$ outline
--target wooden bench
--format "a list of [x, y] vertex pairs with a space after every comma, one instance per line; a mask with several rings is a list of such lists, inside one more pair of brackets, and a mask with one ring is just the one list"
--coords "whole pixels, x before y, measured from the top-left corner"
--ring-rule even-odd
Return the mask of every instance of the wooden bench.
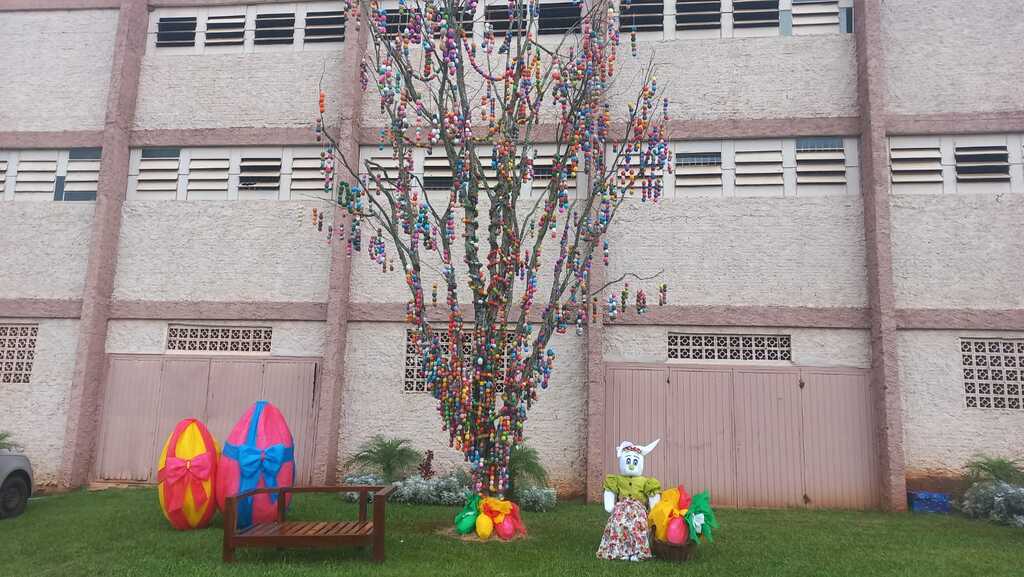
[[[235, 549], [242, 547], [270, 547], [277, 548], [361, 546], [372, 545], [372, 559], [379, 563], [384, 561], [385, 509], [387, 499], [394, 490], [393, 486], [354, 485], [343, 486], [259, 488], [226, 498], [224, 516], [223, 562], [233, 562]], [[343, 492], [359, 492], [359, 521], [349, 522], [286, 521], [286, 493], [339, 493]], [[256, 494], [277, 494], [277, 517], [274, 522], [254, 524], [241, 530], [236, 529], [238, 500]], [[368, 495], [373, 494], [373, 520], [367, 518]]]

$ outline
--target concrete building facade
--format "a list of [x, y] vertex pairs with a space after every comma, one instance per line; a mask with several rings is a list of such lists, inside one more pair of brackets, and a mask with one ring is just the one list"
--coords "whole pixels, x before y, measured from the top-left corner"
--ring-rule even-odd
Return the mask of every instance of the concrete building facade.
[[[690, 370], [704, 365], [858, 371], [870, 390], [873, 505], [901, 510], [907, 487], [947, 486], [976, 452], [1024, 458], [1024, 97], [1018, 87], [1024, 82], [1024, 23], [1017, 0], [989, 0], [984, 10], [956, 0], [780, 0], [752, 26], [750, 1], [663, 2], [663, 27], [637, 34], [637, 60], [621, 55], [622, 78], [607, 98], [621, 112], [631, 91], [630, 64], [653, 59], [670, 103], [669, 135], [677, 168], [658, 207], [627, 204], [613, 227], [608, 280], [630, 271], [669, 284], [669, 305], [590, 324], [584, 336], [558, 335], [555, 375], [529, 417], [528, 432], [563, 494], [599, 494], [613, 386], [605, 374], [611, 364]], [[72, 486], [119, 476], [103, 469], [104, 431], [124, 416], [111, 410], [124, 364], [185, 357], [306, 359], [317, 364], [308, 418], [311, 443], [309, 481], [333, 481], [358, 445], [383, 430], [432, 450], [446, 467], [458, 465], [429, 395], [418, 394], [406, 342], [404, 278], [326, 241], [309, 221], [313, 207], [342, 220], [316, 193], [310, 161], [320, 154], [312, 130], [318, 87], [325, 89], [336, 132], [352, 153], [374, 154], [381, 122], [374, 93], [363, 95], [355, 81], [367, 34], [343, 23], [341, 37], [312, 42], [313, 18], [341, 9], [340, 3], [204, 0], [0, 0], [0, 43], [9, 81], [0, 84], [0, 356], [0, 407], [0, 430], [8, 430], [32, 459], [42, 484]], [[778, 357], [707, 356], [710, 345], [685, 350], [678, 337], [785, 338]], [[256, 21], [291, 14], [289, 43], [259, 43]], [[252, 167], [270, 161], [280, 178], [270, 187], [251, 186]], [[241, 330], [271, 328], [268, 348], [248, 350]], [[693, 28], [685, 18], [695, 7], [717, 15], [717, 27]], [[193, 42], [159, 34], [164, 24], [183, 21]], [[161, 399], [177, 395], [162, 364]], [[752, 164], [769, 165], [770, 179], [750, 178]], [[198, 407], [213, 410], [213, 376]], [[680, 455], [693, 448], [680, 437]]]

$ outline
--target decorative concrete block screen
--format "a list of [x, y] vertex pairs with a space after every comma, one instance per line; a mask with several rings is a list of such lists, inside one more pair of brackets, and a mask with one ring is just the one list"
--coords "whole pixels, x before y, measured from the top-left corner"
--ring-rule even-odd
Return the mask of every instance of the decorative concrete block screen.
[[38, 331], [38, 325], [28, 324], [0, 324], [0, 383], [30, 383]]
[[993, 339], [961, 338], [963, 380], [966, 406], [970, 408], [1024, 410], [1024, 376], [1021, 368], [1024, 363], [1024, 339]]
[[267, 354], [271, 353], [272, 335], [272, 327], [204, 326], [170, 325], [167, 334], [167, 351], [175, 353], [206, 353]]
[[[417, 349], [416, 332], [407, 328], [406, 335], [405, 368], [403, 387], [403, 393], [429, 393], [422, 364], [422, 356]], [[504, 331], [504, 344], [502, 352], [501, 373], [502, 375], [508, 367], [509, 353], [514, 344], [515, 334], [510, 331]], [[463, 332], [462, 354], [463, 358], [471, 358], [472, 351], [471, 328]], [[449, 345], [450, 339], [447, 329], [433, 329], [432, 333], [437, 336], [441, 344], [446, 350]], [[498, 384], [496, 388], [498, 392], [503, 391], [503, 384]]]
[[668, 359], [673, 360], [717, 360], [740, 361], [788, 361], [792, 360], [791, 337], [787, 335], [716, 334], [702, 334], [668, 333]]

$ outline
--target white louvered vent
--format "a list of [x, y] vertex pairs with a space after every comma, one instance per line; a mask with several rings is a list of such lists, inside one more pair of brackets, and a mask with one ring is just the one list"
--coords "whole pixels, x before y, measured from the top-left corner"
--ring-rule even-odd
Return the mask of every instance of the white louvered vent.
[[737, 151], [735, 156], [736, 172], [735, 183], [737, 187], [784, 186], [782, 150], [759, 150], [757, 151]]
[[793, 30], [793, 35], [807, 35], [835, 33], [839, 30], [840, 12], [838, 0], [794, 0], [792, 8]]
[[5, 158], [0, 158], [0, 195], [1, 197], [6, 185], [6, 181], [8, 162]]
[[720, 0], [675, 0], [675, 30], [685, 32], [707, 31], [711, 30], [717, 32], [721, 25], [721, 16], [722, 12]]
[[55, 189], [57, 166], [57, 152], [51, 152], [31, 154], [22, 151], [18, 164], [15, 194], [15, 200], [53, 200]]
[[197, 23], [197, 18], [194, 16], [186, 17], [160, 17], [157, 24], [157, 30], [156, 47], [171, 47], [194, 46], [195, 42]]
[[741, 36], [744, 29], [760, 30], [769, 29], [777, 29], [779, 25], [779, 0], [733, 0], [733, 14], [735, 35]]
[[[550, 152], [542, 152], [538, 151], [535, 155], [533, 161], [533, 179], [531, 183], [531, 187], [534, 192], [540, 192], [547, 188], [552, 179], [555, 178], [554, 169], [554, 165], [555, 161], [554, 154]], [[567, 172], [563, 182], [568, 190], [574, 190], [576, 186], [576, 175]]]
[[179, 157], [180, 153], [179, 149], [156, 148], [142, 150], [136, 189], [137, 196], [142, 199], [163, 200], [171, 200], [175, 198], [177, 193], [180, 163]]
[[205, 39], [205, 46], [231, 46], [242, 45], [244, 41], [245, 21], [245, 14], [232, 15], [209, 16], [207, 20], [207, 29]]
[[238, 190], [240, 200], [276, 199], [280, 188], [281, 158], [257, 158], [241, 157]]
[[291, 196], [292, 200], [303, 198], [320, 198], [327, 194], [325, 190], [325, 179], [323, 169], [324, 162], [320, 155], [295, 155], [292, 161]]
[[477, 151], [478, 156], [484, 176], [489, 187], [493, 188], [497, 187], [499, 181], [498, 174], [498, 170], [493, 157], [494, 151], [492, 147], [480, 147]]
[[796, 142], [796, 161], [797, 183], [798, 187], [813, 186], [845, 190], [847, 180], [845, 151], [842, 138], [816, 137], [814, 138], [798, 138]]
[[922, 188], [941, 192], [943, 184], [942, 154], [937, 142], [934, 146], [900, 145], [894, 144], [890, 146], [891, 180], [894, 186], [894, 191]]
[[538, 35], [561, 35], [580, 32], [581, 6], [578, 2], [540, 2], [538, 8]]
[[187, 188], [187, 200], [227, 200], [230, 161], [226, 158], [192, 158], [189, 162], [189, 170]]
[[618, 176], [618, 187], [627, 188], [633, 191], [641, 191], [647, 188], [651, 191], [663, 174], [662, 168], [656, 161], [652, 162], [649, 158], [645, 161], [637, 154], [633, 154], [627, 159], [623, 158], [622, 167]]
[[422, 181], [422, 186], [424, 190], [434, 190], [445, 191], [450, 190], [453, 185], [454, 177], [453, 172], [448, 158], [443, 150], [437, 150], [435, 155], [426, 155], [424, 159], [424, 165]]
[[675, 185], [677, 193], [685, 193], [703, 189], [715, 188], [719, 190], [722, 186], [722, 160], [720, 152], [695, 152], [691, 153], [677, 153], [675, 161]]
[[98, 180], [100, 165], [100, 149], [82, 149], [70, 151], [65, 181], [63, 199], [68, 201], [83, 200], [95, 200], [98, 187]]
[[663, 10], [663, 0], [621, 0], [619, 6], [620, 13], [619, 20], [620, 30], [641, 32], [662, 31], [664, 27]]
[[345, 38], [346, 17], [342, 11], [322, 11], [320, 12], [307, 12], [305, 16], [304, 43], [342, 42]]
[[364, 165], [365, 175], [368, 190], [374, 191], [378, 190], [378, 180], [385, 190], [392, 190], [399, 177], [400, 171], [400, 164], [399, 160], [392, 157], [388, 151], [377, 151], [369, 157]]
[[292, 44], [294, 35], [295, 19], [294, 13], [265, 13], [256, 15], [254, 42], [257, 45], [288, 44]]
[[995, 145], [993, 146], [957, 146], [955, 150], [956, 172], [958, 182], [1001, 182], [1010, 180], [1008, 149], [1006, 145]]
[[521, 4], [508, 5], [506, 2], [499, 5], [489, 5], [485, 7], [485, 19], [487, 24], [491, 26], [496, 36], [505, 36], [510, 30], [513, 34], [525, 30], [528, 24], [525, 5]]

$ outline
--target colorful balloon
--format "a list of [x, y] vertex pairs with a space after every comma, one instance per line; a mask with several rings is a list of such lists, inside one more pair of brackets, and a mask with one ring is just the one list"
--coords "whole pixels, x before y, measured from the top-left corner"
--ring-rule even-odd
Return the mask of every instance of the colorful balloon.
[[476, 519], [475, 525], [477, 536], [482, 540], [486, 540], [490, 538], [494, 529], [494, 525], [493, 521], [488, 515], [480, 514]]
[[[283, 415], [274, 405], [264, 400], [255, 403], [236, 424], [226, 440], [218, 465], [217, 488], [216, 494], [219, 508], [223, 509], [226, 497], [236, 495], [255, 488], [268, 487], [291, 486], [294, 482], [295, 468], [293, 439]], [[262, 494], [240, 500], [237, 509], [237, 527], [243, 528], [255, 523], [273, 522], [277, 517], [277, 496]], [[285, 495], [286, 503], [290, 503], [290, 495]]]
[[158, 463], [158, 495], [161, 511], [174, 528], [184, 530], [206, 527], [210, 522], [215, 510], [214, 494], [217, 463], [219, 450], [216, 442], [203, 423], [192, 417], [179, 422], [164, 444]]

